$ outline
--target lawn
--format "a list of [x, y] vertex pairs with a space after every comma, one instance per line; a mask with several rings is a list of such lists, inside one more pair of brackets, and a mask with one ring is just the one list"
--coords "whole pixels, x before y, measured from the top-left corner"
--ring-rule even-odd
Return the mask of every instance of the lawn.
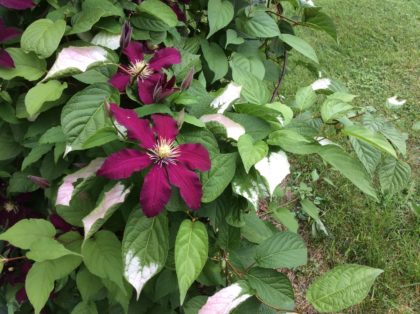
[[[416, 0], [369, 0], [365, 1], [343, 0], [317, 0], [316, 4], [321, 6], [334, 20], [338, 29], [338, 44], [326, 35], [306, 30], [298, 32], [317, 50], [320, 61], [320, 66], [308, 65], [305, 59], [294, 53], [289, 60], [289, 68], [295, 70], [286, 76], [281, 93], [289, 100], [298, 86], [308, 85], [320, 76], [335, 78], [343, 82], [353, 94], [357, 94], [356, 104], [362, 106], [372, 106], [392, 119], [400, 129], [410, 133], [408, 161], [413, 169], [412, 181], [402, 195], [394, 196], [383, 195], [379, 204], [368, 200], [343, 179], [333, 177], [336, 189], [325, 183], [317, 183], [317, 195], [322, 198], [323, 220], [330, 233], [330, 237], [317, 237], [307, 236], [311, 249], [311, 262], [298, 276], [296, 285], [304, 290], [307, 281], [311, 281], [318, 271], [323, 271], [341, 263], [357, 263], [384, 269], [385, 273], [381, 275], [370, 294], [361, 305], [349, 309], [346, 313], [420, 313], [420, 221], [410, 209], [409, 203], [419, 203], [418, 194], [419, 154], [419, 132], [412, 129], [415, 122], [420, 120], [420, 2]], [[391, 112], [384, 107], [387, 98], [395, 95], [408, 101], [401, 109]], [[302, 303], [298, 312], [310, 313], [311, 309]]]

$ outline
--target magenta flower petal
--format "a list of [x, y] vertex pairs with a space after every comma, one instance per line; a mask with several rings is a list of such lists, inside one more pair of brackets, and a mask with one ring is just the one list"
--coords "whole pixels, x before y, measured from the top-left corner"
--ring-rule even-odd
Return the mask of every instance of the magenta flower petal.
[[0, 68], [12, 68], [15, 66], [13, 60], [7, 51], [3, 49], [0, 49]]
[[165, 168], [155, 164], [145, 177], [142, 189], [140, 195], [140, 203], [142, 207], [144, 214], [148, 217], [152, 217], [157, 215], [163, 210], [164, 206], [168, 203], [171, 193], [171, 188], [168, 181], [167, 174]]
[[154, 56], [153, 57], [150, 61], [149, 63], [149, 67], [156, 71], [160, 71], [163, 68], [168, 68], [173, 65], [175, 64], [179, 64], [181, 61], [181, 56], [178, 50], [174, 48], [164, 48], [155, 52]]
[[147, 149], [151, 148], [155, 145], [155, 141], [153, 132], [149, 124], [149, 121], [144, 119], [140, 119], [137, 115], [135, 111], [131, 109], [125, 109], [121, 108], [115, 104], [110, 104], [110, 110], [112, 114], [116, 121], [127, 129], [128, 135], [130, 139], [138, 140], [143, 147]]
[[178, 146], [180, 153], [178, 160], [189, 168], [194, 170], [207, 171], [211, 168], [211, 161], [207, 149], [201, 144], [182, 144]]
[[28, 300], [28, 299], [25, 287], [21, 287], [23, 288], [19, 289], [15, 296], [17, 302], [20, 304]]
[[36, 5], [31, 1], [33, 0], [0, 0], [0, 6], [3, 6], [10, 9], [21, 10], [23, 10], [34, 7]]
[[150, 104], [154, 103], [154, 97], [153, 97], [156, 84], [159, 82], [161, 75], [157, 73], [150, 75], [147, 79], [144, 80], [138, 79], [138, 94], [141, 101], [145, 104]]
[[5, 41], [13, 38], [16, 37], [22, 33], [22, 31], [16, 28], [12, 27], [6, 27], [4, 23], [3, 19], [0, 18], [0, 42], [4, 42]]
[[141, 170], [149, 166], [152, 162], [148, 155], [142, 152], [132, 149], [124, 149], [114, 153], [109, 156], [98, 171], [97, 174], [111, 179], [124, 179], [130, 177], [133, 173]]
[[130, 75], [121, 71], [118, 71], [108, 82], [114, 87], [120, 91], [120, 92], [124, 92], [127, 85], [129, 85], [130, 79]]
[[154, 130], [158, 136], [159, 138], [163, 138], [172, 141], [175, 139], [179, 132], [178, 127], [176, 120], [171, 117], [172, 116], [166, 115], [155, 114], [150, 118], [152, 118], [154, 126]]
[[191, 209], [196, 210], [200, 208], [201, 201], [202, 195], [202, 186], [199, 179], [198, 175], [194, 172], [188, 169], [181, 164], [168, 164], [166, 167], [168, 171], [169, 179], [170, 183], [179, 188], [181, 197], [183, 198], [186, 203]]
[[49, 217], [49, 221], [53, 224], [55, 228], [65, 232], [71, 231], [73, 228], [73, 226], [69, 224], [62, 218], [59, 215], [55, 214], [51, 214]]
[[124, 54], [128, 57], [130, 62], [132, 63], [136, 63], [138, 61], [142, 61], [144, 58], [143, 51], [143, 47], [141, 43], [137, 42], [130, 42], [124, 50]]

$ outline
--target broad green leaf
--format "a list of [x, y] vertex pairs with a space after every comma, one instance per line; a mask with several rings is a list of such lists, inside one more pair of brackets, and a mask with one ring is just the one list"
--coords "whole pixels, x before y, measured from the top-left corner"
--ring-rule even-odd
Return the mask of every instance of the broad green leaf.
[[200, 117], [200, 121], [204, 122], [206, 126], [213, 134], [238, 141], [239, 137], [245, 134], [245, 130], [243, 126], [233, 121], [224, 115], [220, 113], [215, 113], [217, 114], [212, 114], [204, 115]]
[[103, 286], [103, 285], [99, 277], [96, 276], [89, 272], [86, 267], [82, 267], [78, 272], [76, 276], [76, 281], [77, 287], [81, 296], [83, 301], [91, 301], [95, 300], [96, 295], [99, 293]]
[[144, 0], [136, 9], [140, 12], [146, 13], [160, 20], [166, 24], [171, 28], [176, 26], [178, 22], [177, 16], [171, 8], [167, 5], [161, 1], [157, 0]]
[[121, 33], [114, 34], [106, 31], [101, 31], [95, 35], [91, 41], [93, 45], [101, 46], [109, 49], [114, 50], [118, 49], [120, 46]]
[[365, 127], [361, 125], [346, 125], [342, 131], [346, 135], [355, 137], [361, 141], [365, 142], [382, 151], [396, 158], [397, 158], [396, 152], [392, 146], [387, 140], [384, 136]]
[[54, 53], [57, 48], [64, 34], [66, 27], [66, 21], [58, 19], [54, 21], [47, 19], [38, 19], [27, 27], [22, 35], [21, 40], [21, 48], [27, 52], [34, 52], [38, 56], [43, 59], [50, 57]]
[[43, 105], [48, 102], [58, 100], [61, 96], [63, 92], [67, 87], [67, 83], [61, 83], [55, 80], [52, 80], [45, 83], [39, 83], [30, 89], [25, 96], [25, 106], [26, 110], [30, 116], [34, 116], [38, 113], [42, 111]]
[[52, 238], [40, 238], [30, 246], [30, 251], [25, 254], [28, 258], [37, 262], [42, 262], [48, 260], [52, 260], [68, 255], [79, 255], [64, 247], [64, 245]]
[[211, 79], [213, 83], [226, 75], [228, 71], [228, 61], [223, 49], [216, 43], [207, 41], [208, 40], [201, 40], [201, 49], [205, 60], [209, 69], [213, 74]]
[[46, 71], [46, 64], [45, 60], [38, 59], [34, 53], [26, 53], [20, 48], [7, 48], [6, 50], [10, 55], [14, 61], [15, 67], [10, 69], [4, 68], [0, 68], [0, 78], [7, 80], [10, 80], [16, 77], [21, 77], [27, 80], [32, 81], [39, 79]]
[[93, 211], [83, 218], [84, 234], [85, 240], [91, 237], [94, 233], [100, 229], [103, 225], [112, 215], [125, 200], [130, 191], [130, 188], [126, 188], [121, 182], [117, 182], [114, 186], [104, 193], [102, 197]]
[[272, 109], [273, 109], [280, 112], [282, 116], [282, 121], [279, 121], [282, 126], [286, 126], [287, 125], [292, 121], [293, 117], [293, 111], [290, 107], [279, 102], [273, 102], [275, 103], [270, 103], [265, 105], [265, 107]]
[[315, 206], [312, 202], [307, 199], [305, 199], [301, 201], [302, 210], [307, 213], [310, 217], [317, 221], [318, 219], [319, 221], [319, 212], [320, 212], [319, 208]]
[[276, 309], [284, 311], [286, 310], [292, 311], [294, 308], [294, 293], [291, 284], [286, 275], [272, 269], [253, 268], [247, 273], [246, 279], [251, 288], [255, 290], [257, 297], [264, 303]]
[[0, 240], [7, 241], [14, 246], [23, 249], [28, 249], [36, 242], [44, 238], [53, 238], [56, 232], [54, 226], [48, 221], [41, 219], [23, 219], [18, 222], [1, 234], [0, 235]]
[[209, 130], [205, 129], [201, 129], [199, 130], [194, 130], [185, 132], [178, 136], [178, 139], [180, 139], [182, 143], [199, 143], [205, 146], [206, 148], [209, 152], [210, 156], [217, 155], [219, 154], [219, 147], [217, 141], [215, 137]]
[[75, 94], [66, 104], [63, 108], [61, 115], [61, 122], [63, 131], [67, 137], [67, 152], [82, 149], [85, 142], [98, 131], [110, 123], [105, 110], [105, 103], [119, 102], [119, 96], [116, 90], [107, 84], [105, 83], [91, 85]]
[[184, 220], [180, 226], [176, 237], [175, 246], [175, 262], [176, 270], [180, 292], [180, 303], [183, 304], [187, 291], [200, 274], [208, 258], [208, 234], [205, 225], [199, 221]]
[[328, 145], [323, 147], [318, 153], [322, 158], [324, 160], [332, 166], [353, 183], [357, 187], [366, 194], [371, 196], [377, 200], [376, 192], [371, 183], [370, 178], [365, 171], [361, 163], [340, 148], [333, 145]]
[[248, 173], [251, 167], [253, 166], [262, 159], [268, 154], [268, 145], [263, 141], [258, 141], [254, 142], [253, 138], [248, 134], [244, 134], [239, 138], [238, 143], [238, 150], [246, 171]]
[[282, 151], [272, 151], [265, 157], [259, 161], [255, 164], [255, 168], [263, 179], [263, 181], [267, 188], [270, 196], [274, 196], [274, 191], [279, 184], [290, 174], [290, 165], [288, 161], [287, 155]]
[[317, 99], [317, 96], [311, 86], [307, 86], [307, 87], [300, 88], [297, 92], [295, 98], [295, 107], [300, 111], [304, 111], [314, 105]]
[[299, 225], [297, 220], [294, 214], [286, 208], [284, 207], [280, 207], [272, 208], [272, 206], [270, 206], [270, 210], [271, 210], [270, 214], [275, 220], [283, 225], [290, 231], [294, 233], [298, 233], [297, 232]]
[[225, 47], [226, 49], [229, 44], [238, 45], [243, 44], [245, 40], [241, 37], [239, 37], [236, 31], [232, 29], [228, 29], [226, 32], [226, 42]]
[[206, 302], [208, 298], [208, 297], [203, 295], [199, 295], [190, 299], [183, 305], [183, 309], [185, 314], [197, 314], [202, 307]]
[[282, 34], [279, 36], [281, 40], [290, 46], [303, 55], [316, 63], [319, 63], [318, 58], [315, 51], [314, 50], [306, 41], [299, 37], [293, 35], [287, 34]]
[[90, 30], [102, 17], [113, 16], [124, 16], [123, 10], [119, 7], [114, 5], [111, 1], [105, 0], [85, 0], [82, 4], [82, 10], [73, 17], [72, 20], [73, 27], [68, 34], [74, 34], [86, 32]]
[[[56, 61], [54, 63], [43, 80], [45, 80], [62, 76], [71, 75], [78, 73], [87, 71], [90, 68], [96, 65], [100, 65], [106, 62], [111, 62], [109, 59], [110, 55], [108, 53], [104, 48], [96, 46], [80, 47], [75, 47], [71, 46], [61, 50], [57, 57]], [[98, 74], [95, 75], [98, 77]]]
[[19, 143], [18, 143], [14, 140], [12, 135], [9, 131], [4, 128], [0, 128], [0, 161], [11, 159], [15, 157], [21, 153], [22, 152], [22, 148]]
[[40, 313], [41, 309], [44, 307], [50, 296], [50, 295], [54, 288], [54, 281], [62, 278], [68, 275], [76, 268], [80, 265], [81, 261], [80, 257], [68, 255], [69, 256], [64, 256], [57, 259], [34, 263], [26, 277], [25, 284], [25, 288], [29, 301], [33, 305], [36, 314]]
[[262, 11], [253, 12], [252, 16], [245, 16], [244, 14], [236, 19], [235, 21], [238, 31], [242, 32], [249, 36], [253, 37], [262, 38], [267, 38], [279, 36], [280, 32], [276, 22], [271, 16], [266, 13]]
[[226, 26], [231, 22], [234, 16], [234, 7], [229, 0], [208, 0], [208, 21], [210, 30], [207, 38], [211, 37], [212, 35]]
[[247, 56], [243, 54], [239, 53], [233, 53], [231, 57], [231, 62], [233, 66], [234, 67], [238, 67], [253, 74], [256, 77], [261, 80], [263, 80], [265, 76], [265, 68], [264, 64], [261, 59], [257, 56]]
[[120, 289], [125, 290], [122, 277], [123, 269], [121, 251], [121, 244], [117, 237], [112, 232], [103, 230], [98, 232], [91, 238], [85, 241], [84, 245], [82, 247], [83, 260], [86, 266], [91, 273], [101, 278], [110, 280], [117, 285]]
[[39, 144], [53, 144], [65, 142], [66, 139], [61, 127], [62, 126], [56, 126], [47, 130], [38, 140]]
[[395, 148], [399, 150], [401, 154], [406, 155], [406, 142], [408, 138], [408, 134], [407, 133], [403, 133], [401, 132], [397, 129], [391, 123], [387, 122], [383, 124], [383, 125], [379, 131], [382, 135], [383, 135], [393, 144]]
[[411, 174], [411, 169], [409, 165], [403, 161], [396, 159], [391, 156], [386, 156], [383, 160], [378, 170], [378, 174], [381, 188], [382, 192], [391, 194], [396, 193], [400, 191], [407, 186], [410, 180]]
[[28, 166], [36, 162], [52, 149], [52, 145], [48, 144], [40, 144], [42, 145], [35, 146], [31, 151], [25, 158], [22, 163], [22, 165], [21, 170], [25, 170]]
[[372, 176], [381, 160], [381, 153], [374, 147], [370, 145], [351, 136], [350, 135], [349, 139], [354, 151], [361, 162], [369, 174]]
[[218, 154], [214, 156], [211, 160], [212, 167], [211, 167], [210, 171], [201, 174], [201, 180], [202, 184], [203, 192], [202, 202], [207, 203], [212, 201], [222, 194], [222, 193], [232, 180], [235, 174], [236, 167], [236, 163], [237, 153], [231, 153], [229, 154]]
[[245, 100], [252, 104], [257, 104], [261, 105], [265, 104], [269, 101], [270, 95], [269, 89], [268, 89], [266, 84], [262, 80], [258, 78], [250, 72], [239, 67], [231, 63], [233, 81], [242, 87], [241, 95]]
[[267, 141], [268, 145], [273, 145], [281, 147], [284, 150], [296, 154], [310, 154], [318, 152], [322, 147], [318, 144], [313, 143], [312, 141], [303, 136], [299, 133], [292, 129], [283, 129], [271, 133]]
[[124, 269], [124, 277], [136, 290], [138, 299], [145, 284], [154, 276], [161, 271], [165, 264], [167, 258], [169, 246], [169, 242], [168, 221], [167, 216], [163, 213], [152, 218], [145, 217], [139, 209], [135, 209], [129, 217], [124, 233], [124, 237], [122, 243], [122, 249]]
[[272, 108], [272, 104], [260, 105], [251, 104], [245, 103], [247, 104], [235, 104], [234, 108], [236, 112], [246, 114], [257, 117], [264, 120], [270, 124], [273, 129], [278, 129], [281, 127], [283, 120], [283, 116], [280, 110], [276, 108]]
[[294, 233], [288, 232], [282, 232], [276, 234], [265, 240], [257, 246], [256, 257], [257, 265], [266, 268], [291, 268], [303, 265], [305, 265], [307, 261], [307, 251], [306, 246], [301, 237]]
[[319, 312], [338, 312], [343, 310], [362, 301], [367, 295], [376, 278], [383, 272], [383, 270], [355, 264], [348, 264], [335, 267], [334, 269], [324, 274], [313, 282], [307, 291], [306, 298]]
[[95, 302], [92, 302], [82, 301], [75, 306], [72, 311], [71, 314], [98, 314], [98, 311]]
[[260, 219], [253, 211], [244, 215], [245, 225], [241, 229], [242, 236], [243, 236], [249, 241], [253, 243], [259, 244], [263, 242], [267, 239], [274, 235], [276, 231], [270, 224]]
[[251, 135], [255, 140], [261, 140], [267, 137], [271, 130], [270, 126], [267, 122], [262, 119], [246, 114], [232, 113], [234, 112], [228, 112], [224, 114], [230, 119], [236, 122], [244, 127], [247, 134]]
[[[319, 30], [323, 30], [335, 40], [337, 40], [337, 31], [334, 22], [331, 17], [324, 13], [319, 11], [309, 10], [304, 10], [305, 14], [305, 18], [304, 23], [303, 25]], [[316, 13], [311, 13], [314, 12]]]
[[321, 115], [324, 122], [328, 122], [332, 120], [336, 120], [342, 117], [349, 111], [353, 109], [353, 106], [340, 100], [336, 99], [327, 99], [321, 106]]

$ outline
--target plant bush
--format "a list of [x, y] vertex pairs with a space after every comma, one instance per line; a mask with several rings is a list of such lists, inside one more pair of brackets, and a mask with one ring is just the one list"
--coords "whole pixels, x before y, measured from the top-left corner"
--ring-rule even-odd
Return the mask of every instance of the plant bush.
[[[286, 206], [298, 204], [299, 215], [307, 216], [313, 223], [313, 230], [327, 233], [316, 205], [316, 195], [293, 181], [285, 180], [304, 154], [313, 163], [321, 161], [331, 169], [338, 171], [369, 197], [377, 199], [384, 193], [394, 193], [403, 188], [410, 175], [410, 167], [398, 157], [406, 155], [406, 136], [371, 108], [352, 106], [353, 95], [339, 82], [329, 78], [321, 78], [310, 85], [298, 89], [293, 103], [283, 104], [280, 91], [287, 69], [287, 58], [290, 53], [301, 53], [312, 62], [318, 62], [315, 51], [293, 31], [295, 27], [307, 27], [326, 32], [336, 40], [336, 31], [332, 20], [310, 1], [247, 1], [211, 0], [207, 1], [49, 0], [0, 0], [0, 80], [0, 170], [1, 264], [1, 308], [10, 312], [93, 313], [224, 313], [289, 312], [294, 310], [294, 293], [289, 278], [277, 269], [293, 269], [307, 263], [307, 249], [298, 232], [297, 216]], [[308, 290], [307, 299], [320, 312], [339, 311], [363, 300], [381, 270], [359, 265], [340, 265], [315, 281]], [[315, 177], [320, 177], [307, 163], [304, 168]], [[272, 222], [283, 225], [279, 230]]]

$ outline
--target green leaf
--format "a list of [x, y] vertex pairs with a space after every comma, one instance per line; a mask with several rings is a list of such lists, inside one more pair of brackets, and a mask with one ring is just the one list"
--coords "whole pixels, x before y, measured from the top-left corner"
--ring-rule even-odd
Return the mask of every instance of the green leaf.
[[301, 238], [301, 237], [294, 233], [288, 232], [282, 232], [276, 234], [265, 240], [257, 247], [256, 256], [257, 265], [266, 268], [285, 268], [283, 267], [291, 268], [303, 265], [305, 265], [307, 261], [307, 250], [305, 244]]
[[241, 229], [242, 236], [249, 241], [253, 243], [259, 244], [263, 242], [267, 239], [274, 235], [276, 231], [270, 224], [262, 220], [257, 216], [255, 212], [251, 212], [244, 215], [245, 225]]
[[203, 56], [207, 63], [208, 68], [213, 74], [211, 81], [212, 83], [222, 78], [227, 74], [228, 70], [228, 61], [223, 49], [216, 43], [207, 41], [208, 40], [201, 40], [201, 48]]
[[253, 208], [256, 212], [259, 208], [259, 199], [266, 196], [266, 188], [264, 184], [261, 180], [258, 180], [257, 172], [256, 170], [252, 170], [247, 174], [243, 168], [238, 168], [232, 181], [232, 191], [236, 194], [244, 197]]
[[319, 212], [320, 212], [319, 208], [315, 206], [312, 202], [307, 199], [305, 199], [301, 201], [302, 210], [307, 213], [310, 217], [317, 221], [319, 220]]
[[78, 272], [76, 276], [76, 284], [81, 296], [83, 301], [91, 301], [95, 300], [96, 296], [100, 291], [102, 289], [103, 285], [100, 279], [96, 276], [89, 272], [86, 267], [82, 267]]
[[82, 301], [75, 306], [72, 311], [71, 314], [98, 314], [98, 311], [95, 303], [93, 302]]
[[253, 74], [256, 77], [261, 80], [263, 80], [265, 76], [265, 68], [264, 64], [261, 59], [257, 56], [247, 56], [243, 54], [236, 52], [232, 54], [231, 59], [231, 63], [233, 67], [238, 67]]
[[410, 180], [411, 174], [411, 169], [409, 165], [403, 161], [394, 158], [390, 156], [386, 156], [382, 162], [378, 170], [378, 174], [382, 193], [388, 193], [392, 194], [400, 191], [407, 186]]
[[239, 45], [245, 42], [245, 40], [241, 37], [239, 37], [236, 31], [232, 29], [228, 29], [226, 32], [226, 37], [225, 50], [229, 44]]
[[323, 30], [335, 40], [337, 40], [337, 31], [334, 22], [331, 17], [324, 13], [319, 11], [314, 11], [316, 12], [315, 14], [311, 13], [315, 10], [304, 10], [305, 14], [305, 19], [303, 25], [319, 30]]
[[10, 80], [16, 77], [21, 77], [31, 81], [37, 80], [45, 73], [46, 69], [46, 64], [45, 60], [38, 59], [34, 53], [26, 53], [20, 48], [9, 48], [5, 49], [10, 55], [14, 61], [15, 67], [9, 69], [0, 67], [0, 78], [7, 80]]
[[371, 184], [370, 178], [365, 171], [363, 167], [360, 163], [347, 153], [340, 148], [333, 145], [328, 145], [323, 147], [318, 153], [323, 159], [337, 170], [348, 179], [357, 187], [366, 194], [372, 196], [376, 201], [377, 198], [375, 190]]
[[191, 221], [187, 219], [181, 224], [176, 237], [175, 246], [175, 262], [176, 270], [180, 292], [180, 303], [183, 304], [187, 291], [200, 274], [208, 258], [208, 234], [205, 225], [199, 221]]
[[346, 125], [342, 131], [344, 135], [352, 136], [392, 156], [397, 158], [396, 152], [392, 146], [387, 140], [384, 136], [365, 127], [360, 125]]
[[70, 274], [74, 269], [78, 267], [81, 262], [81, 257], [73, 256], [68, 255], [57, 259], [34, 263], [27, 275], [25, 282], [25, 288], [29, 301], [33, 305], [36, 314], [40, 313], [41, 309], [44, 307], [50, 296], [50, 295], [54, 288], [54, 281], [62, 278]]
[[271, 16], [266, 13], [262, 11], [253, 12], [252, 16], [247, 16], [243, 15], [237, 18], [236, 18], [235, 22], [238, 30], [244, 33], [249, 36], [253, 37], [262, 38], [267, 38], [279, 36], [280, 32], [276, 22]]
[[319, 63], [318, 58], [315, 51], [314, 50], [308, 43], [299, 37], [293, 35], [287, 34], [282, 34], [278, 36], [281, 40], [290, 46], [303, 55], [316, 63]]
[[239, 67], [231, 63], [232, 75], [234, 82], [242, 86], [241, 95], [245, 100], [252, 104], [256, 104], [263, 105], [268, 102], [270, 97], [270, 93], [267, 87], [262, 80], [258, 78], [250, 72]]
[[22, 163], [21, 171], [25, 169], [30, 165], [38, 161], [38, 160], [52, 149], [52, 145], [48, 144], [44, 144], [36, 146], [31, 150], [31, 151], [25, 158]]
[[234, 8], [232, 4], [229, 0], [208, 0], [208, 21], [210, 30], [207, 38], [211, 37], [212, 35], [226, 26], [231, 22], [234, 16]]
[[63, 108], [61, 116], [61, 122], [63, 131], [67, 137], [67, 152], [82, 149], [85, 142], [98, 131], [106, 126], [110, 123], [105, 110], [105, 102], [119, 102], [119, 95], [115, 89], [105, 83], [100, 84], [93, 84], [75, 94], [67, 103]]
[[101, 278], [107, 279], [115, 283], [120, 289], [125, 290], [122, 277], [123, 269], [121, 253], [121, 244], [117, 237], [112, 232], [103, 230], [98, 232], [91, 238], [85, 241], [84, 245], [82, 247], [83, 260], [86, 266], [91, 273]]
[[176, 15], [172, 9], [167, 5], [161, 1], [157, 0], [144, 0], [137, 8], [138, 12], [142, 12], [154, 17], [155, 18], [160, 20], [166, 24], [171, 28], [176, 26], [178, 24], [178, 20]]
[[376, 278], [384, 271], [382, 270], [360, 265], [350, 264], [335, 267], [334, 269], [324, 274], [313, 282], [307, 291], [306, 299], [320, 312], [336, 312], [341, 311], [351, 306], [361, 302], [367, 295]]
[[400, 151], [401, 154], [406, 155], [406, 142], [408, 138], [408, 134], [400, 132], [399, 130], [394, 127], [391, 123], [387, 122], [383, 124], [383, 125], [379, 130], [379, 132], [387, 138], [394, 146], [396, 148]]
[[135, 209], [129, 217], [124, 233], [124, 237], [122, 243], [122, 249], [124, 268], [124, 277], [136, 290], [138, 299], [145, 284], [154, 276], [161, 271], [165, 264], [167, 258], [169, 247], [169, 242], [168, 221], [167, 216], [163, 213], [150, 219], [143, 215], [140, 210]]
[[100, 129], [94, 134], [87, 139], [86, 140], [83, 144], [83, 149], [87, 149], [95, 147], [102, 146], [110, 142], [115, 141], [119, 139], [117, 134], [115, 128], [111, 127], [107, 127]]
[[264, 303], [276, 309], [284, 311], [292, 311], [294, 308], [294, 296], [291, 284], [286, 275], [272, 269], [252, 268], [248, 273], [246, 277], [247, 281], [251, 288], [255, 290], [257, 297]]
[[65, 142], [66, 139], [61, 127], [61, 124], [60, 126], [56, 126], [49, 129], [39, 138], [38, 143], [41, 144], [53, 144]]
[[342, 117], [349, 111], [353, 109], [353, 106], [338, 99], [327, 99], [322, 105], [320, 111], [321, 109], [321, 115], [324, 122], [328, 122], [332, 120], [336, 120]]
[[212, 201], [222, 194], [222, 193], [232, 180], [235, 174], [236, 167], [236, 163], [237, 153], [232, 153], [230, 154], [218, 154], [214, 156], [211, 160], [212, 167], [211, 167], [210, 171], [201, 174], [201, 180], [202, 184], [203, 192], [202, 202], [207, 203]]
[[244, 134], [239, 138], [238, 143], [238, 150], [246, 171], [248, 173], [251, 167], [266, 156], [268, 153], [268, 145], [263, 141], [258, 141], [254, 142], [253, 138], [248, 134]]
[[380, 162], [381, 158], [381, 153], [374, 147], [366, 143], [355, 138], [350, 136], [349, 139], [356, 154], [358, 158], [361, 162], [369, 174], [372, 175]]
[[61, 96], [63, 92], [67, 87], [67, 83], [61, 83], [55, 80], [52, 80], [45, 83], [39, 83], [30, 89], [25, 96], [25, 107], [30, 117], [34, 117], [37, 113], [42, 112], [43, 105], [48, 102], [58, 100]]
[[66, 21], [58, 19], [54, 21], [47, 19], [38, 19], [27, 27], [22, 35], [21, 40], [21, 48], [27, 52], [33, 52], [37, 54], [40, 58], [44, 59], [50, 57], [55, 51], [58, 47], [63, 36], [66, 28]]
[[5, 233], [0, 234], [0, 240], [7, 241], [14, 246], [23, 249], [29, 249], [32, 245], [34, 243], [44, 238], [54, 238], [56, 231], [53, 225], [48, 221], [41, 219], [23, 219], [18, 222], [4, 232]]
[[82, 219], [83, 223], [85, 236], [85, 240], [91, 237], [94, 233], [100, 229], [103, 225], [112, 215], [125, 200], [130, 191], [130, 188], [126, 188], [122, 183], [118, 182], [109, 189], [104, 193], [102, 197], [98, 202], [97, 206], [86, 216]]
[[28, 258], [37, 262], [42, 262], [46, 260], [53, 260], [61, 257], [67, 255], [79, 255], [76, 253], [71, 251], [64, 247], [65, 246], [54, 239], [50, 238], [42, 238], [31, 244], [30, 251], [25, 254]]
[[294, 214], [286, 208], [284, 207], [277, 207], [273, 209], [272, 210], [270, 205], [271, 210], [270, 214], [275, 220], [283, 225], [290, 231], [294, 233], [298, 233], [297, 232], [299, 225], [297, 220]]
[[295, 106], [299, 111], [303, 111], [313, 106], [317, 100], [317, 96], [315, 92], [310, 85], [306, 87], [300, 88], [297, 92], [295, 98]]
[[318, 152], [322, 147], [318, 144], [313, 143], [299, 133], [292, 129], [283, 129], [271, 133], [267, 141], [268, 144], [271, 145], [280, 146], [284, 150], [296, 154], [310, 154]]

